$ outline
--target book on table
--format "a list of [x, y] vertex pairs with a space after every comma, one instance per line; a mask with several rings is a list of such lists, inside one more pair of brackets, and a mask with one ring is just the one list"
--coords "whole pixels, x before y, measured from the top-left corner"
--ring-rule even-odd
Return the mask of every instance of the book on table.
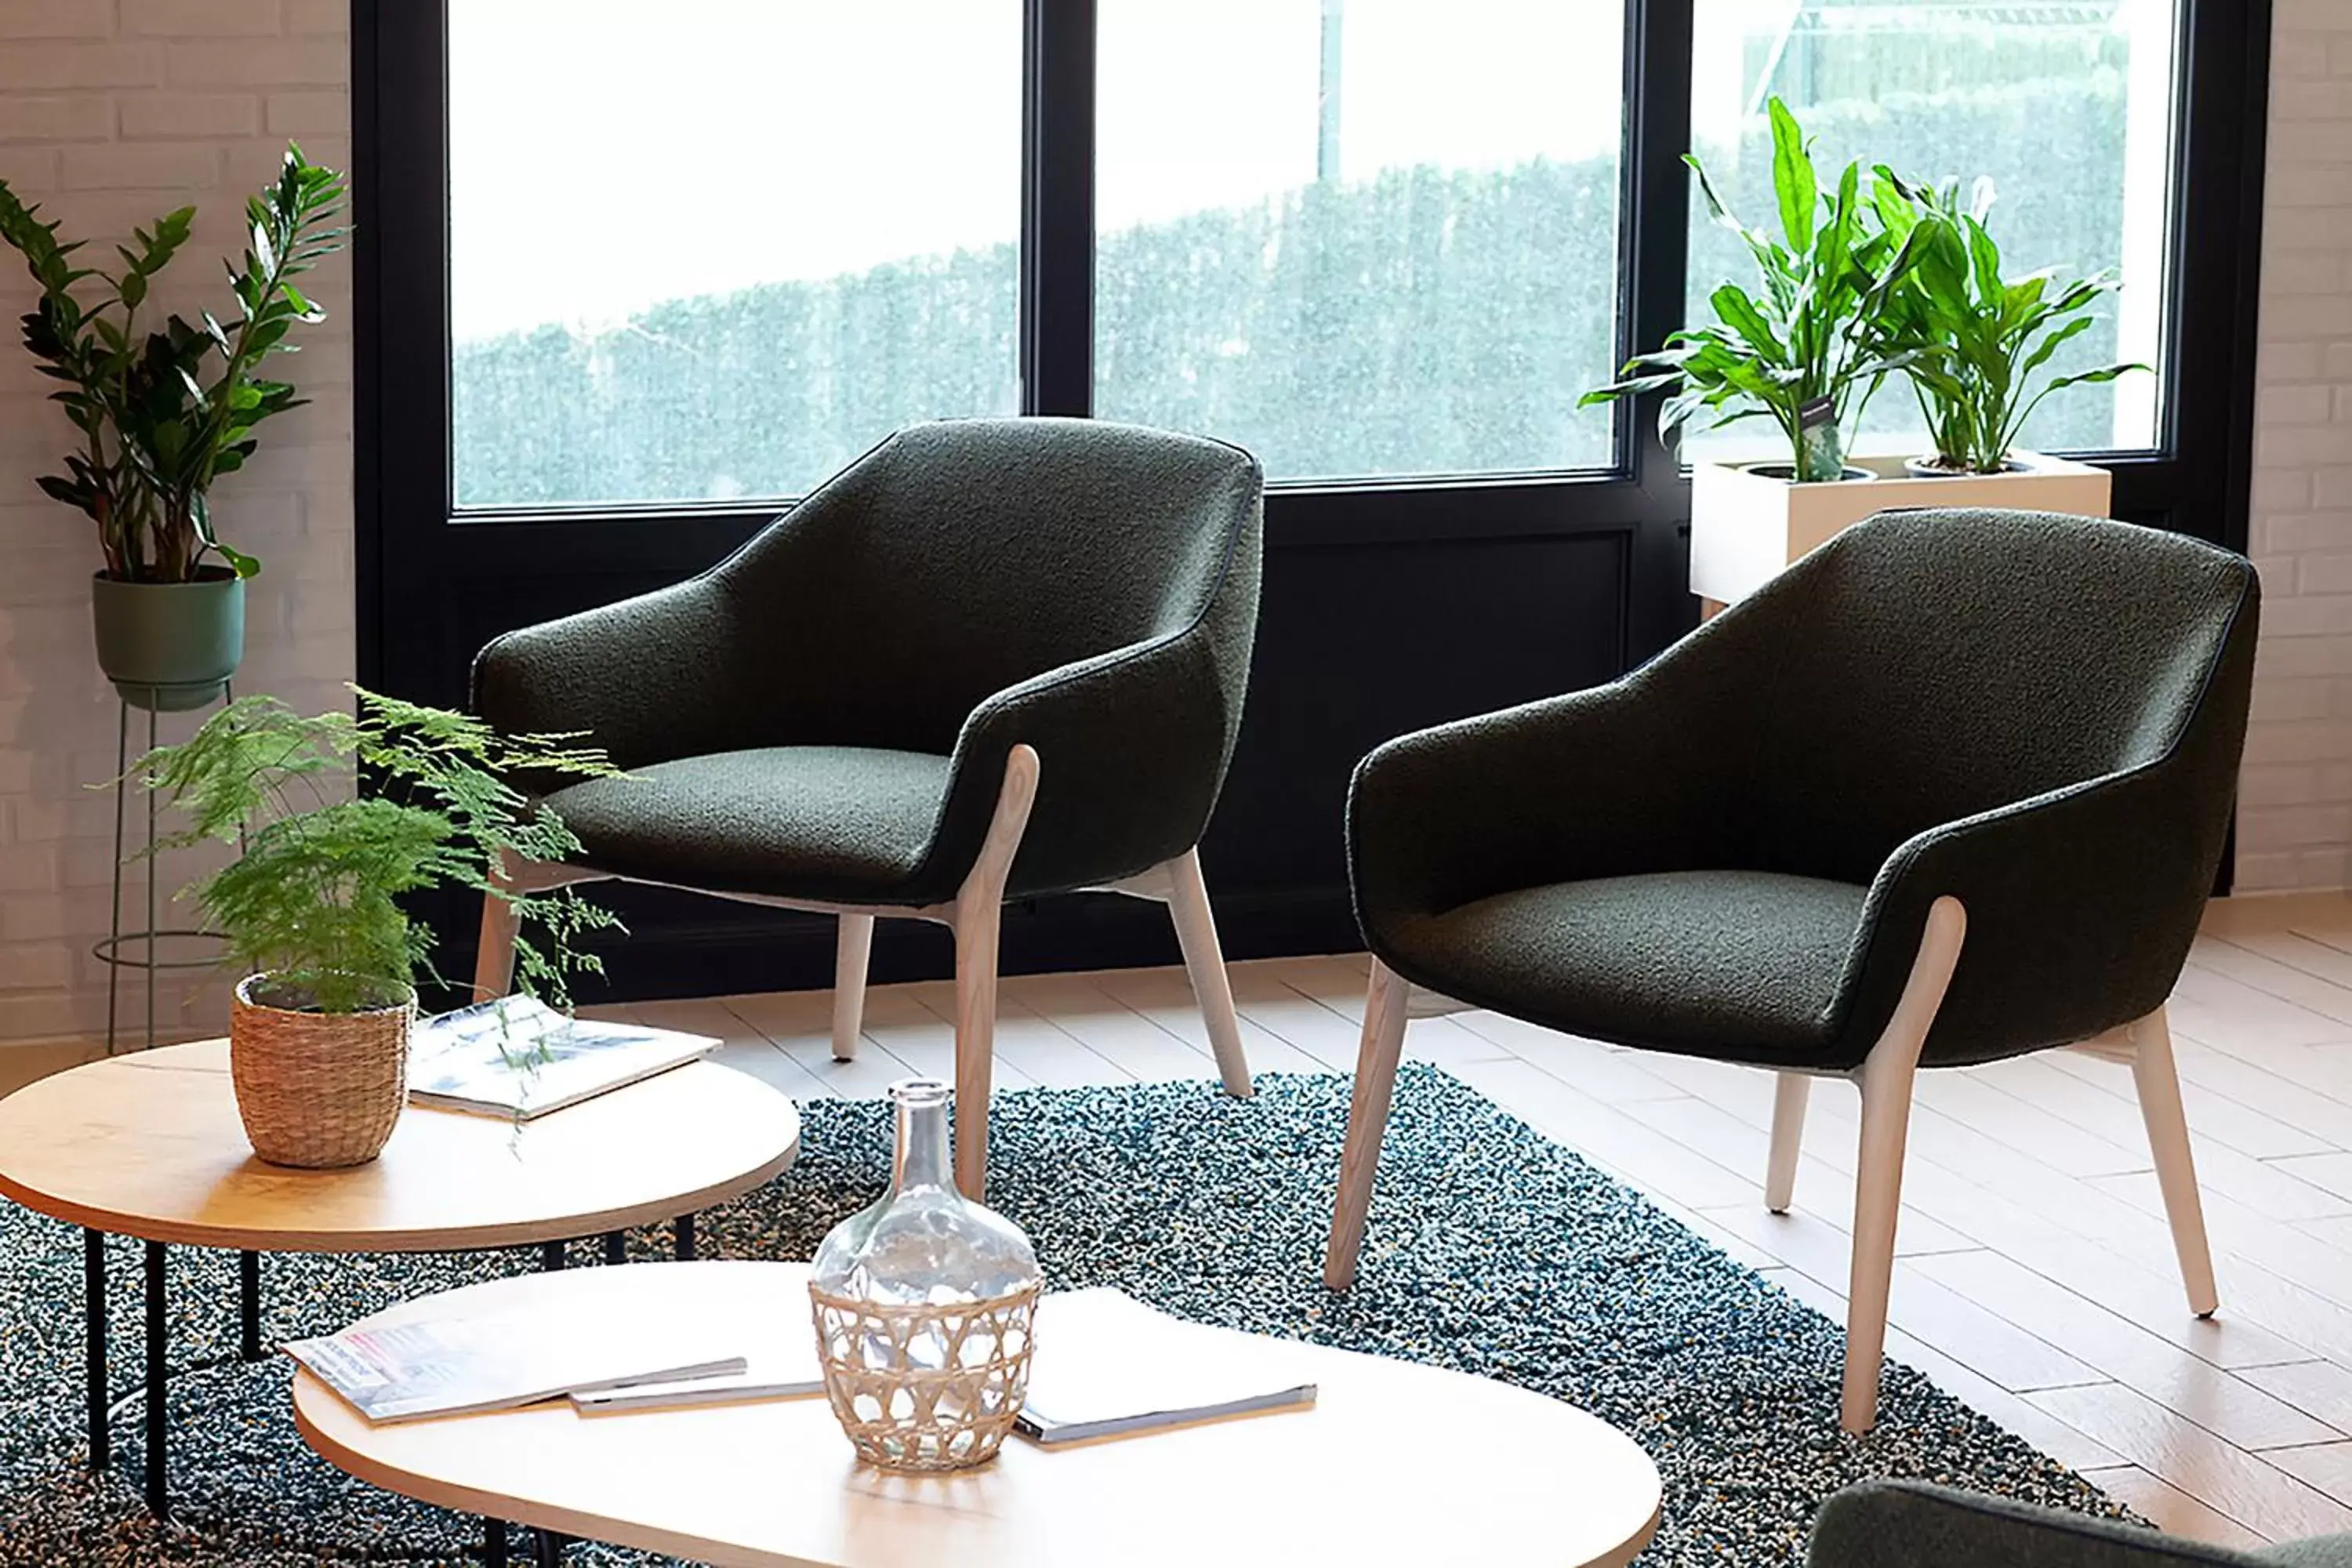
[[[1035, 1349], [1027, 1399], [1016, 1430], [1046, 1447], [1157, 1431], [1198, 1422], [1312, 1406], [1318, 1392], [1296, 1352], [1283, 1342], [1188, 1322], [1155, 1310], [1112, 1288], [1046, 1294], [1037, 1309]], [[572, 1394], [571, 1404], [583, 1415], [604, 1415], [822, 1394], [824, 1382], [812, 1331], [783, 1331], [750, 1347], [747, 1368], [737, 1375], [632, 1383]]]
[[634, 1025], [574, 1018], [520, 994], [442, 1014], [423, 1022], [411, 1039], [409, 1099], [421, 1105], [529, 1121], [699, 1058], [722, 1043], [714, 1037]]
[[583, 1415], [606, 1415], [637, 1411], [804, 1397], [824, 1394], [824, 1383], [812, 1332], [803, 1346], [800, 1336], [787, 1335], [798, 1350], [766, 1346], [748, 1358], [743, 1371], [731, 1374], [633, 1382], [601, 1389], [572, 1391], [568, 1401]]
[[1027, 1395], [1015, 1431], [1045, 1447], [1154, 1431], [1235, 1416], [1311, 1407], [1318, 1392], [1298, 1355], [1282, 1341], [1190, 1322], [1160, 1311], [1114, 1289], [1099, 1288], [1049, 1294], [1039, 1303], [1034, 1327], [1036, 1344]]
[[383, 1424], [427, 1417], [512, 1409], [583, 1391], [631, 1384], [740, 1375], [749, 1363], [716, 1332], [657, 1320], [605, 1319], [575, 1325], [534, 1315], [509, 1314], [434, 1319], [351, 1329], [333, 1335], [288, 1342], [282, 1348], [373, 1423]]

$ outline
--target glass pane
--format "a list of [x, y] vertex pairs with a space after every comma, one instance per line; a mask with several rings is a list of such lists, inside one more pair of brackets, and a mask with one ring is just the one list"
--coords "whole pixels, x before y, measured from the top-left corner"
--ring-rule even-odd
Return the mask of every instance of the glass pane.
[[[2069, 343], [2047, 367], [2053, 374], [2130, 361], [2162, 367], [2175, 34], [2174, 0], [1972, 0], [1897, 5], [1882, 0], [1697, 0], [1693, 90], [1695, 149], [1735, 216], [1776, 233], [1767, 100], [1784, 99], [1812, 139], [1824, 188], [1853, 158], [1927, 182], [1990, 180], [1995, 198], [1986, 223], [2001, 249], [2003, 276], [2011, 281], [2047, 266], [2076, 275], [2114, 268], [2125, 286], [2095, 308], [2101, 322]], [[2158, 444], [2159, 376], [2135, 373], [2109, 385], [2083, 385], [2052, 396], [2024, 428], [2021, 445], [2035, 450], [2144, 450]], [[1754, 287], [1754, 264], [1737, 237], [1710, 222], [1694, 189], [1689, 278], [1691, 319], [1712, 319], [1706, 297], [1727, 279]], [[1851, 448], [1864, 454], [1915, 456], [1927, 447], [1926, 423], [1908, 383], [1895, 377], [1873, 398]], [[1771, 423], [1757, 419], [1693, 441], [1691, 450], [1712, 458], [1787, 453]]]
[[1575, 409], [1579, 394], [1608, 378], [1614, 342], [1623, 0], [1102, 0], [1099, 12], [1096, 409], [1101, 416], [1213, 434], [1250, 447], [1277, 479], [1549, 469], [1605, 464], [1612, 457], [1610, 412]]
[[449, 29], [453, 432], [457, 498], [463, 507], [664, 501], [802, 494], [897, 426], [923, 418], [1017, 412], [1016, 310], [1021, 128], [1022, 0], [451, 0]]

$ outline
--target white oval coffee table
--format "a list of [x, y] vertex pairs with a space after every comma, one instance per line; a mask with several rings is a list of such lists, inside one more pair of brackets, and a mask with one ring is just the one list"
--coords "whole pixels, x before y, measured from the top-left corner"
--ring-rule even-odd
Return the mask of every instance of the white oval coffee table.
[[[174, 1243], [239, 1250], [245, 1356], [260, 1357], [258, 1254], [457, 1251], [542, 1245], [547, 1267], [561, 1268], [564, 1241], [602, 1233], [612, 1258], [623, 1229], [676, 1220], [678, 1251], [691, 1256], [693, 1213], [758, 1186], [788, 1166], [798, 1152], [799, 1117], [790, 1099], [756, 1079], [709, 1062], [695, 1062], [520, 1126], [503, 1119], [410, 1106], [377, 1162], [341, 1171], [301, 1171], [265, 1164], [251, 1152], [236, 1109], [224, 1039], [108, 1058], [38, 1080], [0, 1100], [0, 1196], [85, 1229], [87, 1382], [93, 1468], [110, 1462], [102, 1233], [144, 1240], [148, 1365], [164, 1368], [166, 1247]], [[164, 1375], [145, 1382], [149, 1503], [165, 1511]]]
[[[305, 1371], [292, 1389], [297, 1425], [313, 1450], [354, 1477], [427, 1503], [736, 1568], [898, 1568], [933, 1562], [965, 1568], [1139, 1568], [1484, 1563], [1617, 1568], [1639, 1552], [1657, 1527], [1662, 1492], [1655, 1467], [1633, 1440], [1590, 1415], [1524, 1389], [1423, 1365], [1300, 1344], [1320, 1392], [1313, 1409], [1214, 1423], [1050, 1452], [1013, 1438], [989, 1467], [949, 1476], [895, 1475], [859, 1465], [822, 1397], [581, 1417], [566, 1405], [373, 1427]], [[656, 1311], [698, 1322], [738, 1319], [750, 1344], [808, 1320], [804, 1265], [701, 1261], [511, 1278], [423, 1298], [366, 1321], [380, 1325], [463, 1311], [526, 1312], [569, 1323]]]

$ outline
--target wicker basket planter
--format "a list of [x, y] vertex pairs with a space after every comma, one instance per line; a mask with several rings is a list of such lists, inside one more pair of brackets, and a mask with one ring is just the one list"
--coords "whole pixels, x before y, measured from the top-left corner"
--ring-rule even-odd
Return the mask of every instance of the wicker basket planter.
[[406, 1047], [415, 1003], [413, 993], [394, 1006], [351, 1014], [308, 1012], [270, 1006], [252, 1000], [253, 989], [269, 977], [257, 974], [239, 983], [235, 992], [230, 1037], [232, 1080], [241, 1119], [257, 1155], [271, 1164], [314, 1169], [350, 1167], [374, 1160], [389, 1139], [406, 1101]]

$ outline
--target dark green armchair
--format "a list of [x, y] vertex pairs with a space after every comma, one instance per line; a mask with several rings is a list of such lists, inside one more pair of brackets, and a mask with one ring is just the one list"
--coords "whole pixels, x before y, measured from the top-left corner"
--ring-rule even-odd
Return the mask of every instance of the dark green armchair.
[[2125, 1524], [1916, 1482], [1876, 1481], [1853, 1486], [1827, 1500], [1815, 1522], [1807, 1556], [1808, 1568], [2352, 1568], [2352, 1536], [2338, 1535], [2284, 1543], [2248, 1552], [2204, 1544]]
[[[834, 1050], [845, 1060], [856, 1050], [873, 918], [898, 914], [951, 924], [957, 942], [957, 1175], [973, 1195], [983, 1187], [1000, 908], [1004, 900], [1097, 888], [1168, 903], [1229, 1093], [1252, 1088], [1197, 856], [1238, 731], [1255, 624], [1261, 552], [1261, 473], [1246, 452], [1214, 442], [1101, 422], [1037, 418], [950, 422], [908, 428], [870, 451], [709, 573], [669, 589], [500, 637], [477, 658], [473, 699], [481, 715], [509, 731], [585, 731], [629, 773], [559, 789], [547, 799], [586, 847], [576, 866], [510, 868], [519, 885], [616, 878], [840, 915]], [[477, 994], [499, 995], [511, 984], [512, 933], [501, 901], [486, 900]]]
[[2210, 1315], [2216, 1297], [2163, 1007], [2192, 942], [2229, 827], [2255, 645], [2258, 582], [2243, 558], [2169, 533], [2086, 519], [2017, 512], [1928, 510], [1885, 514], [1849, 530], [1642, 668], [1613, 684], [1406, 736], [1366, 757], [1350, 790], [1349, 835], [1358, 919], [1376, 960], [1325, 1278], [1337, 1289], [1353, 1280], [1412, 984], [1561, 1031], [1637, 1047], [1738, 1061], [1780, 1072], [1766, 1197], [1777, 1212], [1790, 1203], [1807, 1093], [1815, 1075], [1852, 1078], [1863, 1098], [1843, 1424], [1863, 1431], [1874, 1419], [1911, 1087], [1916, 1068], [1970, 1064], [2082, 1041], [2132, 1061], [2192, 1310]]

